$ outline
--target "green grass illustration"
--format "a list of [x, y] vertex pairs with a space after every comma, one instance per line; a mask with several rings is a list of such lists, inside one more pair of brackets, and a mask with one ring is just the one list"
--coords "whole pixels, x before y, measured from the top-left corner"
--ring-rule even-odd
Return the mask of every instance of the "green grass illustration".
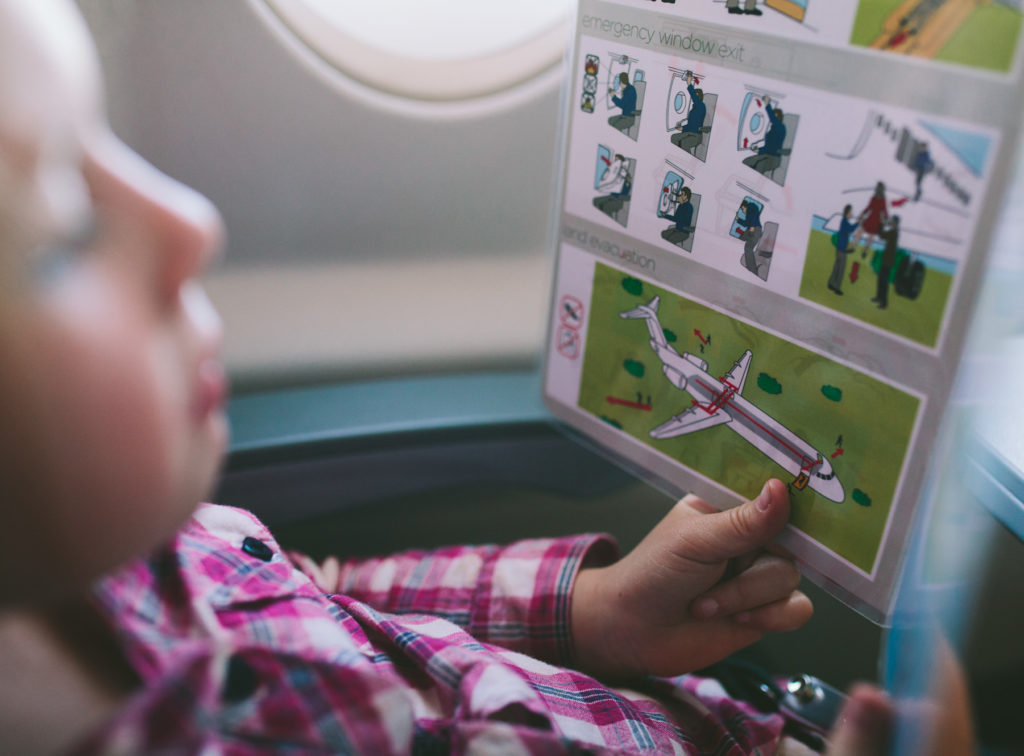
[[[897, 295], [894, 286], [890, 284], [888, 296], [888, 307], [882, 311], [871, 299], [876, 295], [877, 277], [870, 266], [871, 256], [862, 261], [858, 251], [847, 256], [847, 269], [842, 288], [844, 295], [836, 295], [826, 287], [835, 261], [835, 248], [828, 233], [812, 230], [809, 242], [799, 296], [849, 316], [930, 347], [935, 347], [952, 283], [952, 275], [928, 268], [920, 294], [913, 300]], [[854, 260], [861, 263], [857, 283], [850, 283], [850, 275]]]
[[[639, 297], [622, 288], [623, 274], [597, 264], [579, 402], [581, 408], [658, 451], [747, 498], [756, 495], [767, 478], [775, 476], [791, 484], [792, 476], [723, 424], [669, 440], [651, 439], [650, 430], [691, 406], [691, 396], [668, 382], [651, 348], [645, 321], [621, 318], [618, 314], [660, 295], [659, 316], [663, 326], [680, 335], [673, 347], [706, 360], [711, 376], [722, 377], [747, 348], [754, 353], [742, 395], [828, 457], [838, 452], [837, 442], [842, 435], [842, 453], [831, 460], [846, 493], [846, 501], [835, 504], [807, 488], [793, 492], [793, 524], [862, 569], [872, 570], [919, 407], [919, 400], [891, 386], [747, 324], [646, 282]], [[609, 398], [635, 402], [637, 396], [650, 397], [651, 411], [610, 402]], [[774, 394], [758, 386], [760, 373], [773, 377], [784, 390]], [[628, 362], [644, 363], [648, 367], [640, 378], [624, 367]], [[870, 508], [854, 502], [852, 494], [858, 489], [871, 498]], [[825, 385], [842, 391], [838, 402], [823, 395]], [[704, 348], [695, 331], [714, 338]]]
[[[999, 71], [1009, 71], [1013, 64], [1021, 29], [1022, 17], [1020, 12], [1004, 5], [993, 3], [975, 8], [967, 19], [942, 47], [935, 59], [946, 62]], [[899, 8], [903, 0], [862, 0], [858, 9], [851, 35], [851, 45], [870, 46], [881, 34], [889, 17]]]

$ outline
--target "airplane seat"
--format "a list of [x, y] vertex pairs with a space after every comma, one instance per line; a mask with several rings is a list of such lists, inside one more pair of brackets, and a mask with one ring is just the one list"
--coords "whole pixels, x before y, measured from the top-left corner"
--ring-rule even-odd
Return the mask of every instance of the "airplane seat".
[[684, 228], [683, 230], [687, 235], [685, 239], [679, 239], [674, 226], [668, 228], [661, 232], [661, 238], [685, 250], [688, 243], [692, 244], [691, 240], [696, 227], [691, 225]]
[[688, 152], [696, 157], [698, 156], [697, 154], [706, 143], [707, 137], [711, 130], [711, 126], [707, 125], [701, 128], [699, 132], [700, 137], [699, 141], [684, 148]]
[[633, 84], [637, 91], [637, 104], [634, 113], [636, 117], [632, 125], [624, 132], [626, 136], [633, 140], [637, 140], [640, 126], [640, 117], [642, 112], [646, 90], [646, 81], [640, 78], [635, 78]]
[[626, 196], [620, 207], [611, 214], [611, 217], [618, 223], [623, 226], [625, 226], [628, 218], [631, 204], [631, 196]]
[[694, 241], [694, 235], [696, 228], [696, 222], [699, 216], [702, 197], [698, 194], [692, 194], [690, 200], [693, 210], [693, 223], [686, 228], [690, 235], [681, 242], [675, 244], [687, 252], [692, 252]]
[[701, 141], [688, 151], [698, 159], [702, 161], [706, 161], [708, 148], [707, 141], [710, 133], [714, 124], [714, 119], [717, 107], [717, 102], [718, 96], [715, 94], [705, 93], [704, 99], [704, 103], [706, 107], [706, 114], [704, 126], [701, 129]]
[[703, 143], [705, 133], [701, 132], [696, 135], [697, 139], [695, 140], [691, 137], [695, 136], [691, 133], [677, 132], [670, 137], [671, 143], [683, 150], [692, 154], [699, 145]]
[[[697, 152], [703, 152], [706, 156], [706, 149], [702, 150], [700, 149], [706, 145], [707, 136], [711, 130], [711, 126], [703, 126], [697, 134], [697, 140], [687, 140], [683, 138], [691, 135], [689, 134], [675, 134], [671, 138], [672, 143], [699, 159], [703, 160], [703, 157], [699, 156]], [[684, 140], [688, 143], [683, 144]]]
[[630, 216], [630, 210], [631, 198], [626, 196], [621, 205], [607, 215], [618, 224], [625, 226], [627, 220]]
[[780, 152], [780, 160], [779, 164], [769, 171], [767, 175], [776, 183], [784, 185], [795, 139], [797, 126], [799, 121], [799, 116], [787, 113], [783, 117], [783, 122], [786, 127], [786, 134], [782, 148]]

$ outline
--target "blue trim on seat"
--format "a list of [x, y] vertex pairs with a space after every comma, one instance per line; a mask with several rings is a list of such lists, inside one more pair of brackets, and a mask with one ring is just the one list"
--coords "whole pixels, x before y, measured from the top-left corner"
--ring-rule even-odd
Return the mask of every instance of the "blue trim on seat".
[[231, 400], [228, 411], [232, 431], [231, 454], [235, 458], [254, 453], [267, 453], [301, 445], [438, 431], [553, 422], [541, 399], [541, 375], [535, 371], [524, 371], [382, 380], [320, 387], [264, 392]]

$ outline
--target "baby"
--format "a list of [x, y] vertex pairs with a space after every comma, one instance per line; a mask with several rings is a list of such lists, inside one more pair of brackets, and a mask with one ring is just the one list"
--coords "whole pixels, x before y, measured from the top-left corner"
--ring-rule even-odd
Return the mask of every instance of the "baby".
[[[74, 6], [64, 0], [0, 0], [0, 418], [0, 753], [248, 753], [569, 752], [784, 753], [799, 747], [782, 734], [784, 719], [728, 698], [716, 682], [688, 675], [771, 633], [800, 627], [813, 612], [792, 562], [765, 550], [789, 519], [785, 485], [770, 480], [755, 500], [722, 514], [694, 497], [684, 498], [633, 552], [618, 560], [614, 543], [600, 536], [528, 541], [500, 547], [459, 547], [367, 560], [315, 562], [283, 551], [257, 519], [241, 510], [197, 504], [211, 489], [227, 439], [219, 321], [196, 280], [222, 244], [222, 225], [211, 203], [150, 167], [113, 136], [105, 123], [96, 55]], [[855, 695], [835, 753], [867, 753], [888, 708], [879, 693], [865, 688]]]

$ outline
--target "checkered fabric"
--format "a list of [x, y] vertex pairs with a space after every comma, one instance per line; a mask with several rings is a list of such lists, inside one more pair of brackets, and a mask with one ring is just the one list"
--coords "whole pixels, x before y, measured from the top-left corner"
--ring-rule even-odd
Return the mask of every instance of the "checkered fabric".
[[116, 717], [79, 746], [75, 753], [349, 754], [548, 754], [579, 753], [774, 754], [784, 721], [728, 698], [716, 681], [692, 677], [640, 680], [631, 690], [615, 689], [571, 669], [569, 606], [574, 577], [586, 555], [614, 553], [603, 536], [523, 541], [507, 546], [457, 547], [371, 559], [317, 563], [301, 555], [283, 553], [267, 529], [251, 513], [205, 504], [170, 544], [148, 559], [134, 562], [95, 586], [96, 604], [110, 623], [143, 684]]

